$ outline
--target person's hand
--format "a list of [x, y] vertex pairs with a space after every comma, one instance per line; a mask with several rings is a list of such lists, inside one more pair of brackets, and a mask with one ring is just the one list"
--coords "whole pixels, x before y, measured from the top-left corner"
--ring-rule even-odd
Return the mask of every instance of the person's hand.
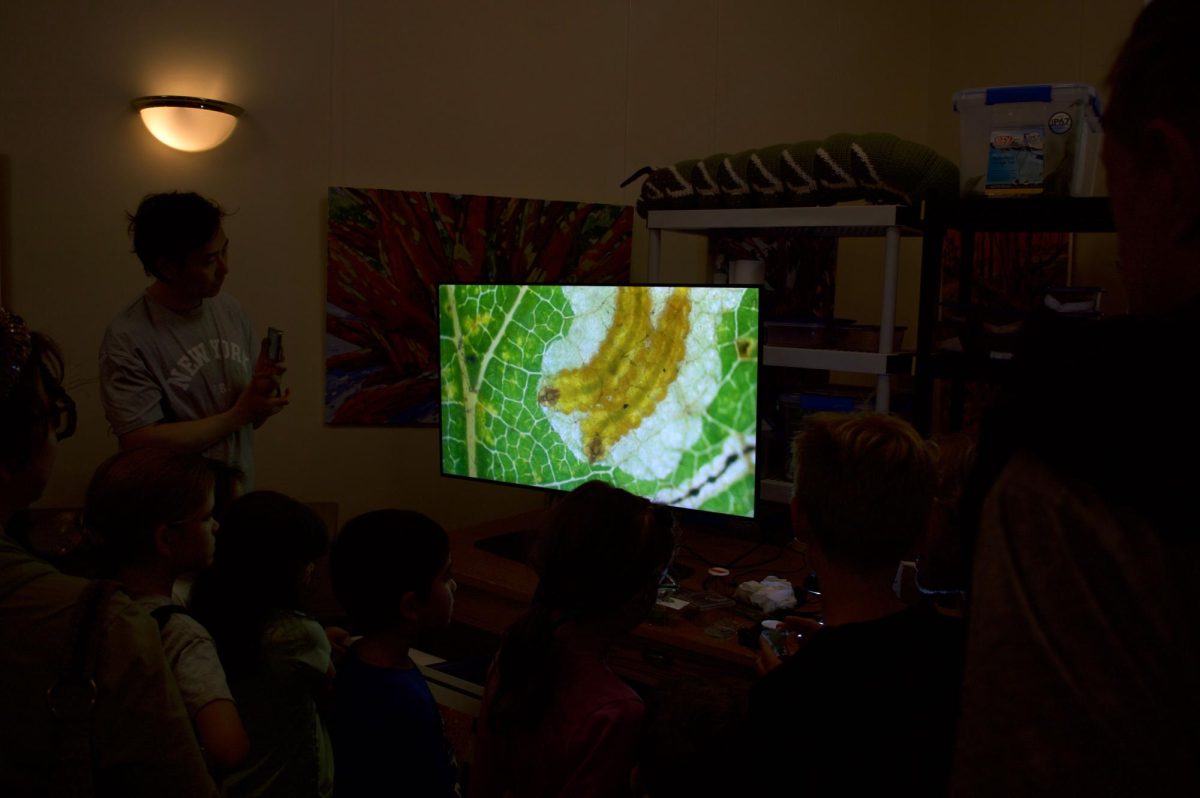
[[265, 337], [261, 342], [258, 356], [255, 362], [250, 382], [239, 397], [236, 410], [246, 423], [250, 423], [257, 429], [269, 418], [282, 410], [289, 402], [291, 394], [290, 389], [280, 392], [280, 378], [286, 371], [286, 365], [282, 359], [278, 362], [272, 361], [268, 355], [268, 342]]
[[758, 642], [759, 649], [757, 654], [756, 665], [759, 675], [764, 676], [782, 664], [782, 659], [766, 639], [760, 635]]
[[[822, 628], [822, 624], [814, 619], [797, 616], [786, 616], [783, 620], [784, 625], [790, 633], [786, 639], [785, 646], [787, 650], [787, 657], [795, 654], [813, 633]], [[765, 675], [782, 664], [783, 659], [772, 647], [767, 640], [760, 636], [759, 641], [759, 648], [756, 664], [760, 675]]]
[[823, 624], [814, 618], [790, 615], [784, 617], [783, 623], [792, 634], [788, 639], [790, 645], [796, 646], [788, 654], [795, 653], [808, 638], [817, 631], [823, 628]]
[[260, 344], [260, 349], [252, 373], [252, 384], [257, 383], [263, 391], [279, 394], [280, 377], [287, 371], [282, 343], [280, 346], [280, 358], [278, 362], [271, 360], [268, 353], [268, 338], [263, 338]]
[[255, 428], [261, 426], [268, 418], [282, 410], [290, 401], [291, 391], [286, 389], [281, 396], [274, 393], [274, 383], [270, 377], [256, 376], [243, 390], [235, 405], [235, 411], [244, 422], [253, 424]]

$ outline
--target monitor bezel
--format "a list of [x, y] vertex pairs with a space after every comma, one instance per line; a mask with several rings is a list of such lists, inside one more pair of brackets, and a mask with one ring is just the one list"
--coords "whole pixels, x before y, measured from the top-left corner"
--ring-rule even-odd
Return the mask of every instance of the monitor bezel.
[[[754, 289], [758, 291], [758, 305], [756, 361], [758, 376], [756, 383], [756, 395], [754, 496], [751, 515], [745, 515], [667, 505], [674, 513], [693, 514], [695, 518], [722, 519], [733, 521], [754, 522], [760, 517], [761, 485], [764, 465], [760, 456], [763, 413], [763, 334], [764, 330], [762, 304], [764, 286], [760, 284], [717, 284], [678, 282], [634, 283], [610, 283], [588, 282], [552, 283], [502, 282], [489, 283], [450, 281], [440, 281], [435, 284], [436, 318], [440, 335], [442, 316], [441, 290], [443, 286], [473, 285], [478, 286], [543, 286], [625, 288], [632, 287], [663, 288]], [[447, 478], [541, 492], [548, 495], [566, 495], [569, 491], [557, 488], [511, 482], [489, 478], [447, 472], [445, 466], [445, 424], [441, 410], [442, 368], [441, 347], [439, 342], [438, 356], [439, 416], [438, 425], [439, 467], [442, 478]]]

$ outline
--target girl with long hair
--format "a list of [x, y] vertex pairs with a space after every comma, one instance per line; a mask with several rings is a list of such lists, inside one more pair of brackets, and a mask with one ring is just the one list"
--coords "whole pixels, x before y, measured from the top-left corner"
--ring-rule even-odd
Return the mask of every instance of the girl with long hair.
[[212, 634], [250, 739], [250, 753], [242, 766], [225, 777], [224, 784], [228, 796], [326, 796], [332, 794], [333, 760], [325, 723], [317, 708], [332, 680], [331, 645], [321, 625], [301, 610], [316, 560], [329, 545], [329, 532], [318, 514], [302, 503], [277, 492], [256, 491], [234, 500], [226, 510], [211, 567], [198, 577], [191, 591], [190, 610]]
[[608, 669], [604, 659], [612, 643], [640, 623], [651, 610], [662, 575], [669, 564], [675, 546], [671, 513], [665, 508], [599, 481], [584, 484], [557, 503], [533, 557], [540, 578], [531, 608], [508, 631], [489, 675], [470, 787], [472, 797], [503, 795], [507, 789], [513, 796], [607, 796], [628, 794], [644, 713], [643, 703], [636, 693]]

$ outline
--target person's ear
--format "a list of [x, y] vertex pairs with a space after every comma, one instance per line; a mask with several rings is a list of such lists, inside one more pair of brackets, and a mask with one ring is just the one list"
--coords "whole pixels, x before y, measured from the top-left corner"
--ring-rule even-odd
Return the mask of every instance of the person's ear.
[[1154, 186], [1164, 194], [1162, 207], [1169, 213], [1169, 232], [1174, 243], [1183, 243], [1200, 238], [1200, 151], [1194, 138], [1172, 122], [1156, 118], [1147, 123], [1143, 130], [1143, 158], [1155, 172]]
[[165, 283], [169, 283], [177, 276], [179, 269], [179, 264], [175, 261], [162, 256], [158, 256], [155, 261], [155, 272], [160, 280]]
[[159, 524], [154, 528], [153, 535], [154, 550], [159, 555], [163, 557], [170, 557], [172, 550], [172, 546], [170, 538], [170, 526], [166, 524]]
[[400, 612], [407, 622], [415, 624], [420, 620], [421, 612], [424, 604], [414, 591], [408, 591], [401, 596], [400, 603]]
[[805, 544], [809, 560], [809, 565], [816, 570], [819, 563], [823, 562], [821, 549], [816, 537], [813, 533], [810, 518], [800, 505], [797, 498], [793, 497], [790, 505], [793, 528], [795, 538]]

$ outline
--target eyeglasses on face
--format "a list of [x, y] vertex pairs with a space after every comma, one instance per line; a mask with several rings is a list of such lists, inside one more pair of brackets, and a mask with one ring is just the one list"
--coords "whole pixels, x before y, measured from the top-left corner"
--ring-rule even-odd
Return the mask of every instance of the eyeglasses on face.
[[61, 387], [51, 392], [45, 411], [34, 416], [32, 420], [47, 420], [55, 435], [57, 441], [62, 441], [72, 436], [76, 430], [77, 420], [77, 414], [75, 402]]

